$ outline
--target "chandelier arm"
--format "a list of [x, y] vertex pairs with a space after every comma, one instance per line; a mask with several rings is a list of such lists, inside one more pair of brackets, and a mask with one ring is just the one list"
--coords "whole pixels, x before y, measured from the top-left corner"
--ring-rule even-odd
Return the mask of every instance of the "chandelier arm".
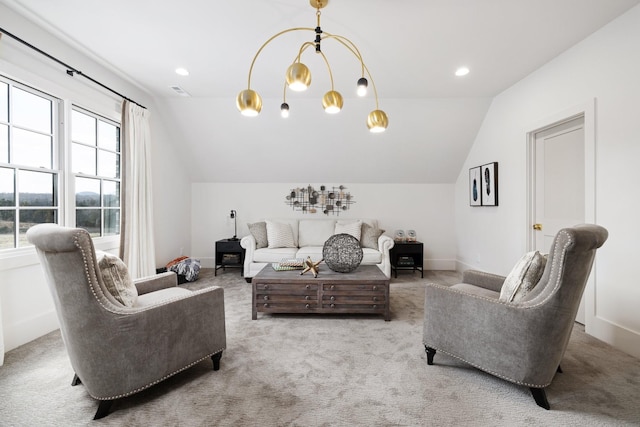
[[376, 105], [376, 109], [379, 109], [378, 95], [376, 86], [373, 78], [370, 73], [368, 68], [365, 64], [359, 51], [355, 44], [345, 37], [339, 35], [335, 35], [324, 32], [325, 36], [322, 38], [330, 38], [334, 39], [340, 43], [350, 51], [351, 51], [361, 64], [363, 77], [365, 72], [371, 81], [374, 92], [375, 101]]
[[327, 66], [330, 78], [331, 84], [331, 89], [333, 92], [334, 88], [334, 82], [331, 68], [330, 67], [328, 60], [325, 55], [322, 51], [318, 51], [317, 53], [319, 53], [322, 57]]
[[247, 88], [250, 89], [252, 71], [255, 63], [262, 50], [273, 40], [278, 37], [284, 34], [294, 31], [311, 31], [315, 32], [315, 28], [301, 27], [296, 27], [294, 28], [290, 28], [282, 31], [276, 34], [271, 37], [265, 42], [263, 44], [258, 50], [255, 55], [251, 63], [248, 76], [248, 83]]

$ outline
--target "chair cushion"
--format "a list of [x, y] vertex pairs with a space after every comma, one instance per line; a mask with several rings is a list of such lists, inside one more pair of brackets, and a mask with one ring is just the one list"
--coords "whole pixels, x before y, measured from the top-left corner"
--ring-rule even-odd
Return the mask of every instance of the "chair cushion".
[[256, 243], [256, 249], [264, 248], [268, 246], [268, 237], [267, 233], [266, 222], [262, 221], [259, 222], [247, 224], [249, 231], [255, 239]]
[[266, 223], [268, 243], [268, 248], [289, 248], [296, 247], [293, 235], [293, 232], [290, 225], [276, 222], [268, 221], [267, 219]]
[[546, 263], [546, 257], [538, 251], [532, 251], [523, 255], [506, 278], [502, 286], [499, 299], [506, 302], [516, 302], [522, 300], [536, 285], [542, 276]]
[[361, 237], [362, 221], [358, 220], [350, 220], [346, 221], [344, 220], [340, 220], [336, 222], [334, 234], [348, 234], [354, 237], [360, 242]]
[[97, 252], [96, 255], [100, 272], [104, 283], [108, 291], [114, 298], [125, 306], [132, 307], [136, 304], [138, 297], [137, 289], [129, 275], [127, 268], [123, 261], [116, 256], [105, 252]]
[[378, 240], [381, 235], [386, 231], [373, 226], [372, 226], [365, 222], [362, 225], [360, 242], [362, 247], [365, 248], [378, 249]]

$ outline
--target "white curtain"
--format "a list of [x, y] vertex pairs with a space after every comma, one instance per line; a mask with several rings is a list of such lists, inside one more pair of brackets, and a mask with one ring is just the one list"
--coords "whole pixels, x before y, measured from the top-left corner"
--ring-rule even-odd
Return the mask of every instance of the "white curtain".
[[121, 137], [121, 178], [122, 204], [121, 208], [120, 247], [120, 257], [127, 266], [132, 279], [138, 278], [155, 274], [155, 262], [152, 187], [151, 162], [151, 137], [149, 121], [150, 112], [132, 102], [125, 100], [122, 106]]

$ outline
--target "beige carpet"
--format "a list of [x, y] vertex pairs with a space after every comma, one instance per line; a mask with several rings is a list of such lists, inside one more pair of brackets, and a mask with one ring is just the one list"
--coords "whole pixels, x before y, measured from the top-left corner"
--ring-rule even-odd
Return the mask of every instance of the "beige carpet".
[[70, 383], [73, 376], [60, 336], [57, 331], [8, 353], [0, 370], [0, 426], [67, 426], [84, 425], [131, 426], [452, 426], [468, 425], [547, 426], [640, 425], [640, 361], [587, 336], [577, 324], [559, 373], [546, 393], [553, 410], [547, 411], [535, 405], [528, 389], [505, 382], [438, 353], [433, 366], [428, 366], [421, 341], [424, 292], [424, 282], [450, 283], [458, 280], [454, 272], [427, 272], [424, 279], [406, 272], [391, 283], [392, 322], [385, 322], [381, 316], [315, 316], [258, 314], [258, 320], [251, 321], [251, 287], [240, 277], [237, 270], [229, 270], [214, 278], [211, 270], [203, 270], [200, 279], [188, 286], [201, 287], [214, 283], [225, 288], [228, 348], [223, 354], [220, 371], [213, 373], [210, 361], [203, 362], [137, 395], [114, 402], [111, 415], [101, 420], [91, 421], [98, 404], [87, 395], [82, 386], [72, 387]]

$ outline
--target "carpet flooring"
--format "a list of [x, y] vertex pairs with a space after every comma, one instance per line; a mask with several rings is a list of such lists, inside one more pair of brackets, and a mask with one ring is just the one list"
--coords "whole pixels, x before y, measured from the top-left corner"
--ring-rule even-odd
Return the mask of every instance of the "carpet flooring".
[[228, 348], [223, 354], [220, 371], [214, 372], [210, 361], [204, 361], [147, 390], [115, 402], [108, 417], [92, 421], [97, 405], [81, 386], [70, 386], [73, 374], [58, 330], [7, 353], [4, 366], [0, 367], [0, 426], [424, 426], [623, 426], [640, 425], [640, 361], [585, 334], [577, 323], [562, 363], [563, 370], [546, 390], [552, 410], [546, 411], [536, 405], [527, 388], [514, 385], [477, 370], [443, 354], [436, 354], [434, 365], [428, 367], [421, 339], [425, 282], [452, 284], [459, 279], [455, 272], [426, 272], [423, 280], [418, 274], [404, 273], [391, 282], [391, 321], [386, 323], [380, 315], [273, 315], [258, 313], [258, 320], [251, 321], [251, 288], [235, 270], [221, 271], [215, 278], [212, 270], [204, 269], [198, 280], [185, 286], [199, 288], [214, 284], [224, 288]]

